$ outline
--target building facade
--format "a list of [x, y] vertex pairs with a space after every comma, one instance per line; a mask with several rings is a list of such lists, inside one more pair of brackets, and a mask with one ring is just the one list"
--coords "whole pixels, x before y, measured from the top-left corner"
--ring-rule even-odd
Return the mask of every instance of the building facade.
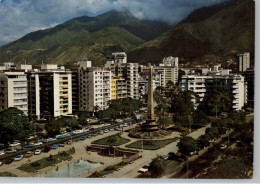
[[[226, 91], [231, 94], [232, 94], [233, 98], [232, 106], [234, 110], [241, 110], [243, 106], [247, 103], [247, 91], [246, 87], [247, 85], [244, 80], [244, 77], [240, 75], [231, 75], [219, 76], [221, 75], [215, 76], [204, 76], [190, 75], [186, 75], [181, 77], [181, 88], [184, 92], [185, 91], [189, 90], [194, 92], [199, 96], [199, 100], [202, 101], [203, 99], [207, 94], [207, 93], [212, 92], [215, 90], [222, 90]], [[195, 102], [195, 106], [198, 106], [199, 102]]]
[[67, 71], [63, 68], [59, 69], [52, 65], [50, 69], [45, 67], [44, 70], [28, 72], [28, 86], [30, 98], [29, 99], [30, 108], [29, 111], [33, 113], [37, 118], [41, 117], [50, 116], [54, 117], [63, 116], [67, 115], [72, 114], [72, 71]]
[[238, 69], [239, 67], [239, 72], [243, 72], [247, 71], [248, 68], [250, 68], [250, 53], [248, 52], [246, 52], [242, 54], [238, 54], [239, 60], [239, 65]]
[[9, 71], [11, 72], [1, 72], [0, 75], [0, 95], [1, 99], [0, 104], [0, 110], [2, 110], [6, 109], [10, 107], [14, 107], [24, 112], [25, 115], [28, 115], [28, 104], [27, 83], [27, 78], [25, 73], [24, 72], [12, 71], [14, 72]]

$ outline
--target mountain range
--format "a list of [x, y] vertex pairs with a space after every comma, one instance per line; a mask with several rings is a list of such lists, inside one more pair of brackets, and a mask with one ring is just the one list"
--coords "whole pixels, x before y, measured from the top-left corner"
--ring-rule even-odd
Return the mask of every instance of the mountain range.
[[68, 65], [76, 62], [78, 59], [87, 57], [96, 66], [103, 64], [112, 52], [121, 51], [127, 52], [129, 62], [148, 63], [159, 63], [163, 57], [170, 56], [174, 56], [178, 57], [182, 63], [188, 63], [191, 67], [203, 63], [218, 62], [224, 62], [229, 59], [236, 57], [237, 53], [248, 51], [254, 56], [254, 31], [255, 9], [253, 0], [231, 0], [223, 3], [198, 9], [193, 12], [186, 18], [176, 25], [170, 25], [159, 21], [137, 20], [129, 11], [119, 12], [113, 10], [95, 17], [82, 16], [68, 21], [55, 27], [30, 33], [19, 39], [4, 46], [0, 47], [0, 62], [6, 62], [10, 60], [17, 63], [26, 61], [31, 64], [38, 64], [42, 62]]
[[128, 57], [132, 62], [147, 63], [157, 63], [161, 61], [164, 56], [177, 56], [183, 63], [187, 63], [191, 66], [200, 65], [204, 63], [208, 64], [212, 62], [224, 63], [229, 60], [237, 58], [237, 53], [246, 52], [250, 52], [252, 60], [254, 57], [254, 46], [255, 24], [255, 8], [253, 0], [232, 0], [226, 2], [208, 7], [204, 7], [196, 10], [190, 14], [187, 18], [180, 22], [178, 25], [174, 26], [169, 30], [153, 40], [145, 43], [129, 52], [128, 53]]

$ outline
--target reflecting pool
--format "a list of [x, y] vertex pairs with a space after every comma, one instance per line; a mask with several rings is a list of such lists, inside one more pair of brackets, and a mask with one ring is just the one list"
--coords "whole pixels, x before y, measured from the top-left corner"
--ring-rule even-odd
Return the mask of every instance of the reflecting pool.
[[101, 163], [94, 163], [84, 160], [80, 160], [77, 162], [71, 163], [59, 168], [60, 167], [57, 167], [53, 170], [47, 173], [39, 175], [41, 176], [39, 177], [74, 177], [90, 170], [98, 167], [102, 165]]

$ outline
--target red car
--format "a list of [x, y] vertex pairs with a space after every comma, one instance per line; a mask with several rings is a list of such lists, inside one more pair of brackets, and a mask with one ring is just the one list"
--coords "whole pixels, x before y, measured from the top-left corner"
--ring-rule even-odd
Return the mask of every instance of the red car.
[[25, 155], [24, 156], [28, 158], [29, 157], [30, 157], [35, 153], [31, 151], [27, 151]]

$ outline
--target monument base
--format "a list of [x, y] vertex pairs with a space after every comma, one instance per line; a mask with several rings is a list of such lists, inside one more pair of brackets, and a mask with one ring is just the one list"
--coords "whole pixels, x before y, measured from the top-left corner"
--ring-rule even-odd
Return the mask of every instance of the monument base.
[[143, 129], [139, 127], [140, 128], [136, 128], [129, 131], [129, 136], [133, 138], [144, 139], [156, 139], [165, 138], [163, 137], [167, 136], [171, 134], [171, 131], [161, 129], [157, 129], [155, 130], [149, 129], [149, 131], [144, 131], [147, 129]]

